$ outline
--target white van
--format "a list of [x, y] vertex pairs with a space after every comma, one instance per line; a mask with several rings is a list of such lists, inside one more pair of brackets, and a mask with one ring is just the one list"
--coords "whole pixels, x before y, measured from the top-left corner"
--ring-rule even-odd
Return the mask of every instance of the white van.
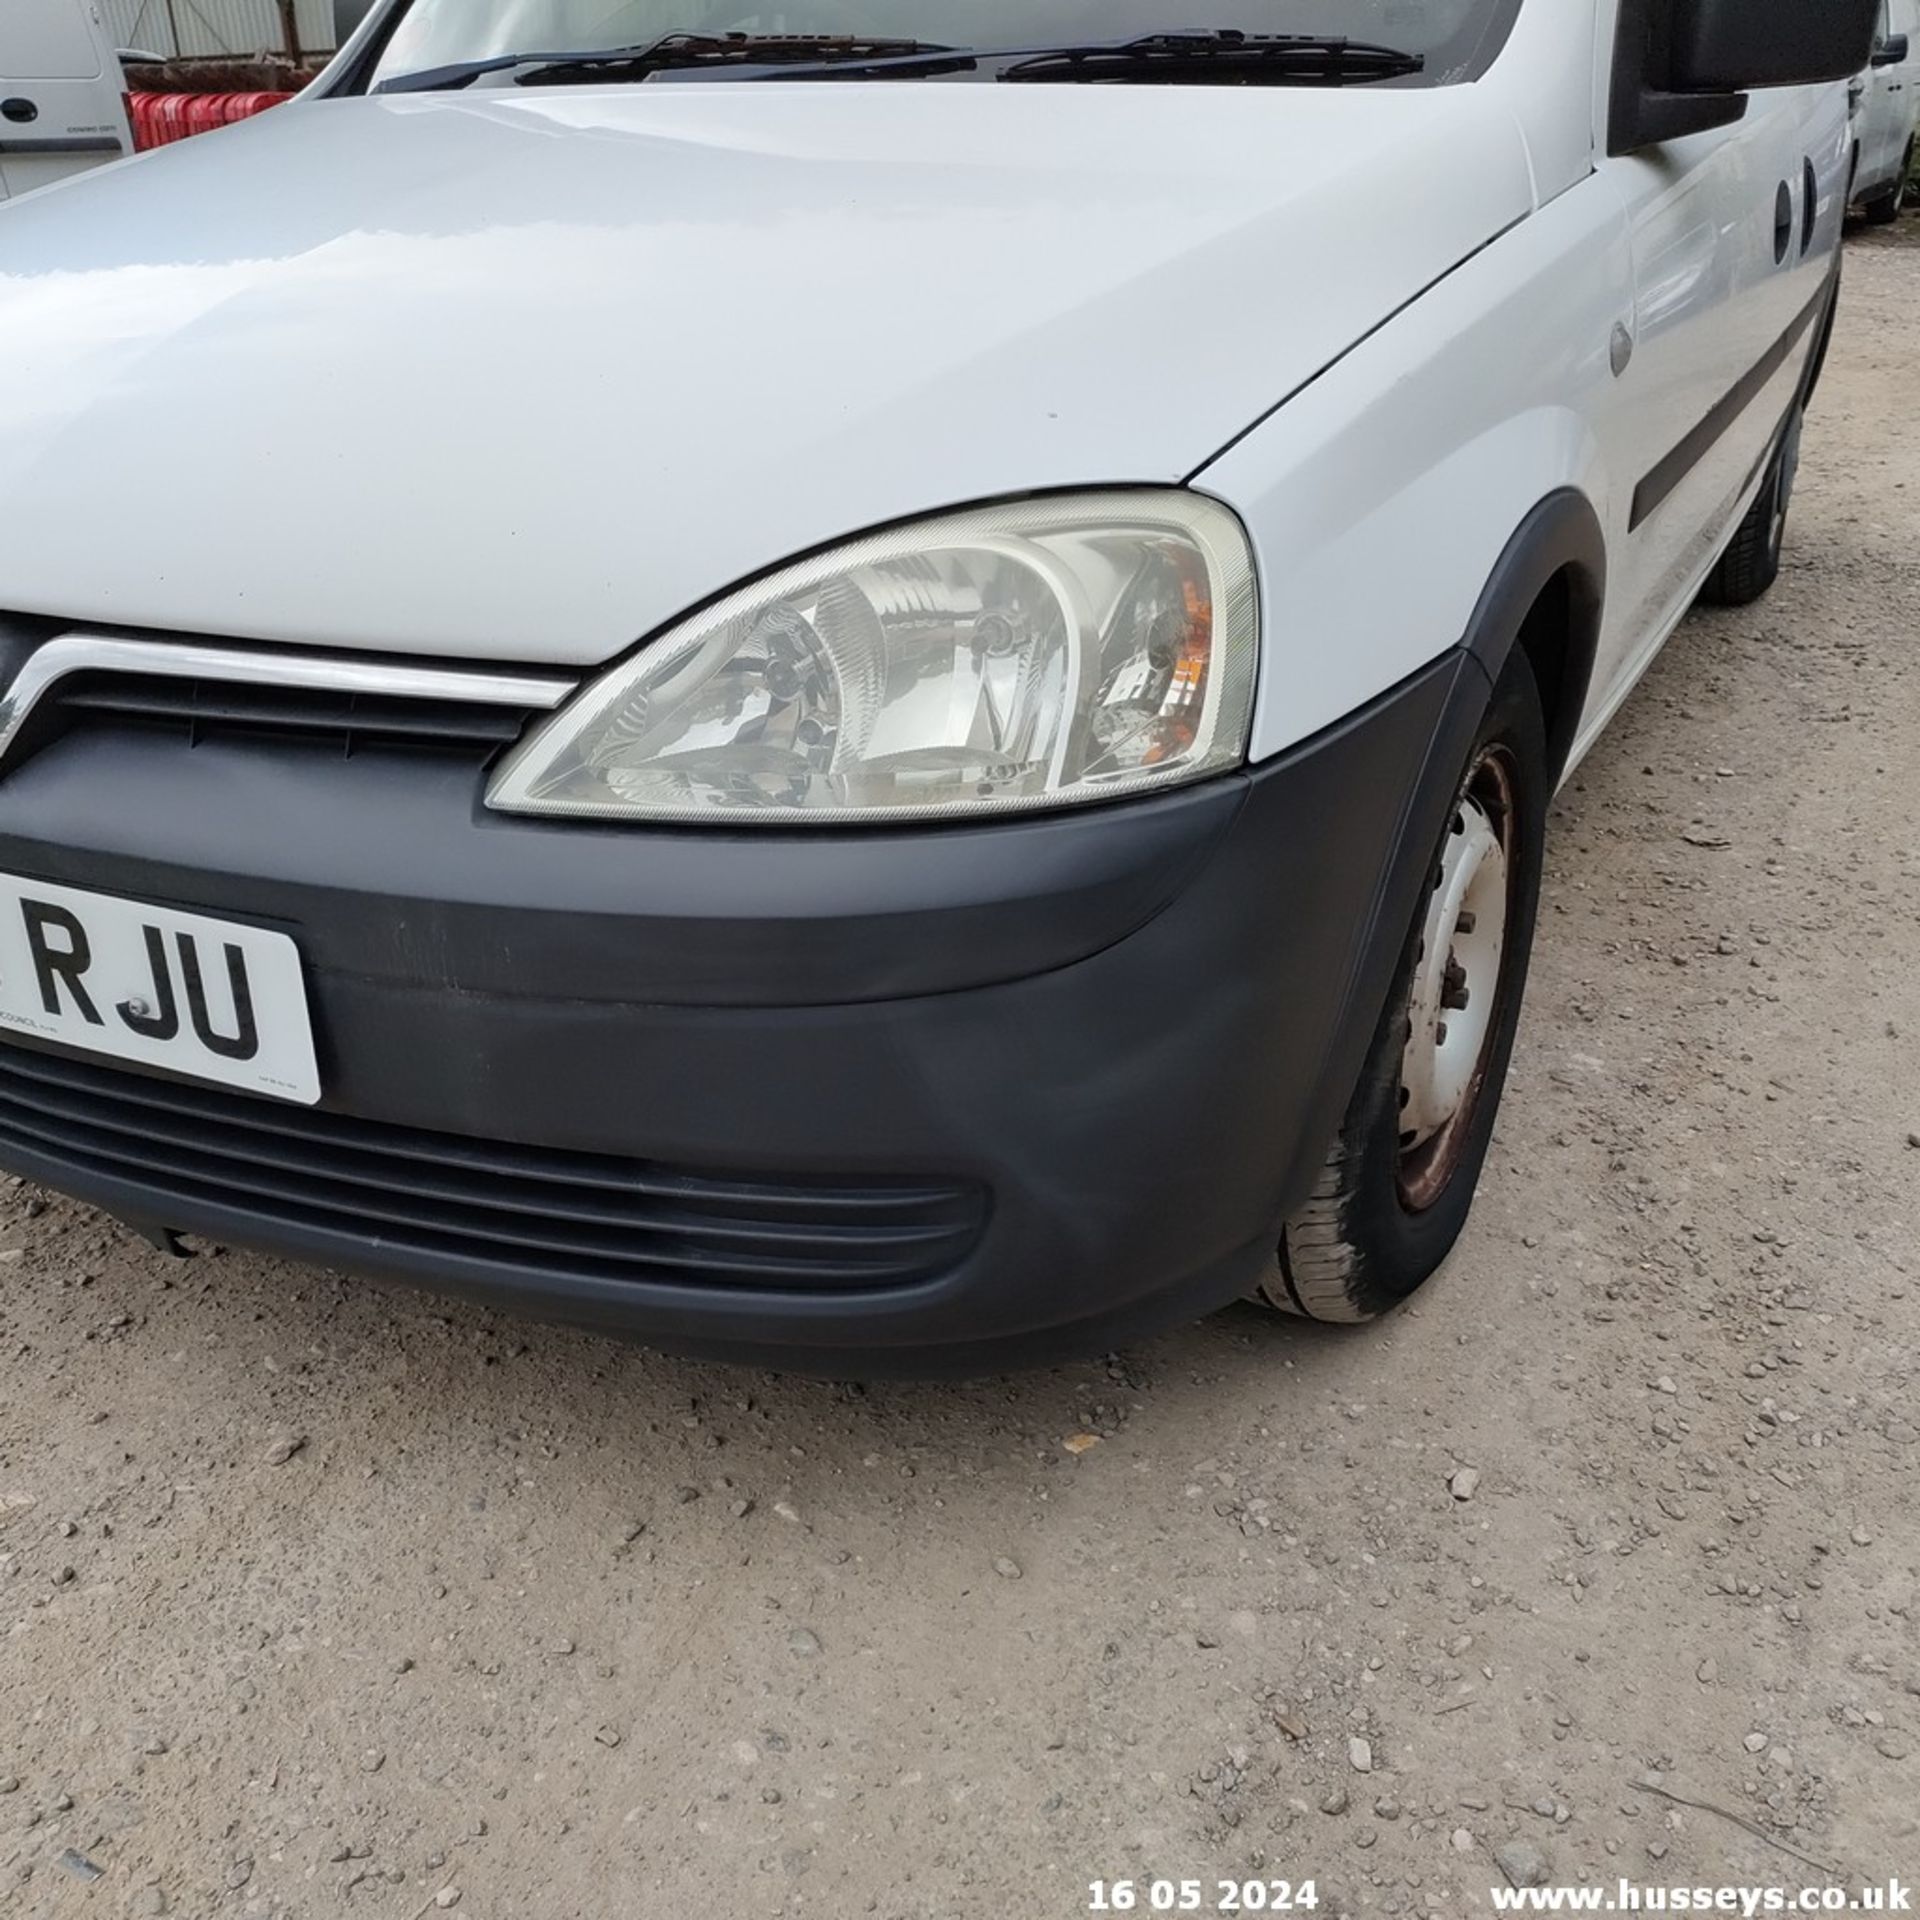
[[1852, 197], [1870, 222], [1883, 225], [1896, 219], [1904, 206], [1916, 151], [1916, 125], [1920, 123], [1920, 0], [1880, 0], [1879, 22], [1869, 68], [1858, 83], [1859, 109], [1856, 125], [1857, 157]]
[[141, 1221], [518, 1303], [673, 1344], [860, 1373], [1090, 1353], [1243, 1295], [1333, 1321], [1383, 1314], [1433, 1272], [1461, 1230], [1488, 1145], [1520, 1014], [1552, 797], [1698, 596], [1750, 601], [1775, 580], [1808, 404], [1834, 315], [1851, 146], [1846, 80], [1866, 62], [1877, 0], [802, 0], [769, 17], [705, 0], [386, 0], [302, 101], [0, 214], [0, 1164]]
[[121, 68], [99, 0], [0, 0], [0, 201], [129, 154], [134, 148]]

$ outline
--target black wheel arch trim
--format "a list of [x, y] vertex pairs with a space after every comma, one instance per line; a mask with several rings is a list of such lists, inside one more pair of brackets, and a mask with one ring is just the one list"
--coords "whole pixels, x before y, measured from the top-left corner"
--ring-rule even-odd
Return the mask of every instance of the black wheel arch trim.
[[[1522, 520], [1496, 562], [1452, 659], [1451, 674], [1418, 776], [1413, 780], [1376, 894], [1339, 1018], [1330, 1037], [1320, 1083], [1342, 1106], [1361, 1070], [1463, 769], [1498, 682], [1542, 594], [1558, 576], [1568, 580], [1568, 627], [1558, 654], [1559, 683], [1547, 715], [1550, 778], [1556, 783], [1578, 730], [1597, 650], [1607, 574], [1605, 533], [1592, 503], [1574, 487], [1564, 487], [1545, 496]], [[1308, 1192], [1338, 1115], [1332, 1114], [1311, 1158], [1291, 1169], [1287, 1187], [1290, 1197]]]
[[1598, 514], [1584, 493], [1565, 486], [1543, 497], [1516, 529], [1490, 575], [1470, 622], [1463, 644], [1485, 674], [1489, 698], [1515, 646], [1523, 644], [1529, 617], [1554, 579], [1564, 577], [1567, 583], [1566, 631], [1555, 651], [1555, 675], [1541, 690], [1547, 725], [1550, 772], [1556, 783], [1567, 762], [1585, 705], [1598, 648], [1608, 575], [1606, 540]]

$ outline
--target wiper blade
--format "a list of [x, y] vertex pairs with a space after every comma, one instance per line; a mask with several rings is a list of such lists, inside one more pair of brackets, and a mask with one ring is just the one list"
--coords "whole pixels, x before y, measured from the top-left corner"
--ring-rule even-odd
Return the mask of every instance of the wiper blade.
[[1424, 56], [1385, 45], [1333, 36], [1251, 35], [1230, 28], [1153, 33], [1118, 42], [1095, 42], [1034, 51], [1004, 66], [997, 77], [1006, 81], [1058, 81], [1084, 78], [1174, 80], [1193, 75], [1213, 80], [1234, 74], [1256, 81], [1334, 85], [1407, 77], [1424, 70]]
[[462, 89], [489, 75], [524, 69], [518, 84], [561, 84], [616, 75], [640, 78], [654, 72], [690, 66], [733, 66], [776, 69], [789, 64], [828, 68], [898, 57], [950, 58], [954, 49], [918, 40], [864, 36], [709, 34], [679, 31], [644, 44], [612, 49], [531, 50], [455, 63], [398, 75], [379, 83], [374, 92], [393, 93]]

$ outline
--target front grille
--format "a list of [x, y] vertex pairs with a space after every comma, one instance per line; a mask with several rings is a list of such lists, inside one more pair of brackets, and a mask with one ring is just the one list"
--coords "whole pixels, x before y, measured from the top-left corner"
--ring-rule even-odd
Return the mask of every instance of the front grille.
[[155, 1223], [192, 1228], [197, 1207], [229, 1208], [289, 1234], [335, 1236], [370, 1249], [500, 1267], [524, 1276], [734, 1289], [823, 1290], [894, 1288], [936, 1277], [970, 1250], [985, 1223], [986, 1201], [979, 1188], [931, 1181], [806, 1181], [703, 1174], [640, 1160], [511, 1145], [406, 1128], [118, 1071], [12, 1045], [0, 1048], [0, 1156], [56, 1185], [110, 1179], [147, 1190]]
[[256, 685], [121, 672], [82, 672], [61, 680], [42, 702], [46, 719], [54, 728], [95, 721], [170, 730], [190, 745], [224, 735], [298, 737], [345, 755], [374, 744], [488, 753], [519, 738], [538, 708], [383, 693], [349, 693], [320, 688]]

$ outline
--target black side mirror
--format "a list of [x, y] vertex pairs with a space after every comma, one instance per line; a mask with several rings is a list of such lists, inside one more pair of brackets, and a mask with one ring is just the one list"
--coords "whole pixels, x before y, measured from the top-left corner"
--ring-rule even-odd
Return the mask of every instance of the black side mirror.
[[1808, 85], [1850, 78], [1869, 63], [1882, 0], [1645, 0], [1621, 0], [1609, 129], [1609, 152], [1618, 154], [1736, 121], [1745, 114], [1747, 92], [1757, 88]]
[[333, 0], [333, 16], [336, 48], [343, 46], [372, 10], [377, 0]]
[[1908, 36], [1904, 34], [1895, 34], [1890, 36], [1873, 50], [1870, 63], [1876, 68], [1901, 64], [1907, 59], [1910, 45]]

